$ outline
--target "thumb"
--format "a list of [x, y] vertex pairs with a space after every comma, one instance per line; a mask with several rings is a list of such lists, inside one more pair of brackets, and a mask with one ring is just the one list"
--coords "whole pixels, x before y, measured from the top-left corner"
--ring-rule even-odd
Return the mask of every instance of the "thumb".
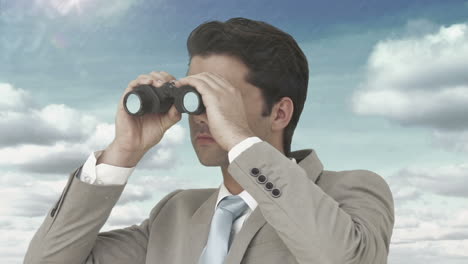
[[179, 121], [180, 121], [181, 117], [182, 114], [179, 112], [178, 111], [174, 104], [173, 104], [170, 109], [168, 114], [168, 118], [169, 118], [171, 123], [173, 124]]

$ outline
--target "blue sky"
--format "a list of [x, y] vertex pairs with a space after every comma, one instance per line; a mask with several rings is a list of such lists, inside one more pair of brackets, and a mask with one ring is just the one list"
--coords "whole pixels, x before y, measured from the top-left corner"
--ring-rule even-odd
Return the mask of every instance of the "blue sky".
[[[85, 162], [91, 152], [105, 148], [113, 139], [116, 104], [128, 83], [139, 75], [154, 71], [166, 71], [178, 78], [185, 76], [187, 65], [186, 37], [198, 25], [209, 20], [224, 20], [239, 16], [267, 22], [291, 34], [308, 57], [310, 71], [308, 97], [293, 139], [292, 149], [314, 148], [327, 170], [367, 169], [379, 173], [387, 180], [395, 197], [396, 221], [389, 259], [389, 263], [466, 263], [468, 259], [468, 128], [468, 80], [465, 76], [468, 58], [468, 1], [162, 1], [129, 0], [112, 3], [102, 0], [20, 0], [14, 1], [0, 0], [0, 190], [7, 198], [0, 202], [0, 232], [7, 235], [0, 238], [0, 262], [5, 263], [20, 263], [28, 243], [49, 208], [59, 196], [68, 174]], [[222, 181], [220, 169], [200, 165], [190, 142], [187, 116], [182, 119], [165, 137], [160, 145], [150, 151], [135, 171], [103, 230], [127, 226], [142, 221], [161, 197], [177, 188], [217, 187]]]

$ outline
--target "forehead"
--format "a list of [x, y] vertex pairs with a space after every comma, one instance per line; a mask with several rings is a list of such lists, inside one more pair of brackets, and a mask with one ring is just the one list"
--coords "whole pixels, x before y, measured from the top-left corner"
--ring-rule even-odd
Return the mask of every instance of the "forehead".
[[215, 73], [220, 75], [230, 83], [236, 87], [243, 90], [248, 89], [249, 84], [245, 81], [248, 71], [247, 66], [241, 61], [235, 57], [228, 55], [210, 55], [205, 57], [199, 56], [194, 56], [192, 57], [187, 75], [192, 75], [197, 74], [203, 72], [210, 72]]

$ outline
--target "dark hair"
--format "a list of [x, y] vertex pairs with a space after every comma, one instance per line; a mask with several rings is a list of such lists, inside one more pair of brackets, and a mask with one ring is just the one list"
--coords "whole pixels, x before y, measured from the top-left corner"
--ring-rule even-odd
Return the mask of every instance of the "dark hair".
[[292, 137], [300, 117], [307, 96], [308, 76], [308, 65], [306, 57], [292, 36], [267, 23], [238, 17], [229, 19], [225, 22], [215, 21], [209, 21], [200, 25], [192, 31], [187, 40], [187, 46], [190, 62], [193, 56], [206, 56], [214, 54], [222, 54], [234, 56], [241, 60], [249, 69], [246, 81], [260, 89], [266, 105], [262, 112], [262, 118], [271, 115], [273, 105], [283, 97], [289, 97], [294, 105], [293, 115], [283, 134], [283, 146], [286, 157], [290, 155]]

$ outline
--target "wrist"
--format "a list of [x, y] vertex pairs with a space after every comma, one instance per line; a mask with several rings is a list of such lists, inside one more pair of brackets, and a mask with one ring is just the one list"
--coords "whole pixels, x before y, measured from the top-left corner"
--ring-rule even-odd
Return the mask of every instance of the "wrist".
[[97, 160], [96, 165], [103, 163], [114, 166], [130, 168], [135, 167], [144, 155], [146, 153], [143, 151], [127, 151], [120, 148], [113, 142], [105, 149]]
[[232, 149], [233, 147], [237, 145], [241, 142], [250, 137], [255, 137], [256, 135], [252, 132], [246, 132], [237, 136], [228, 144], [227, 151], [233, 150]]

